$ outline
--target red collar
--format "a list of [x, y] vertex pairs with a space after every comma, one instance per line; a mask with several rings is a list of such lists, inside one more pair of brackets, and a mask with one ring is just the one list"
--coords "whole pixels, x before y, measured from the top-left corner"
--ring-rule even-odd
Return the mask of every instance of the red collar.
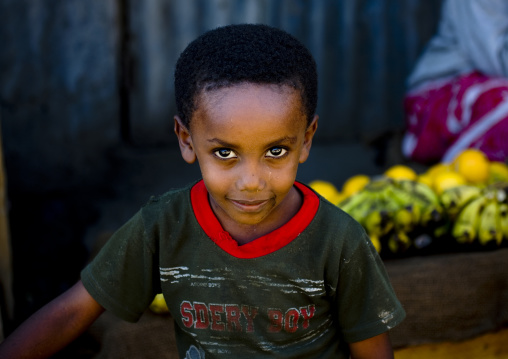
[[314, 217], [319, 206], [319, 199], [313, 191], [299, 182], [295, 182], [295, 186], [300, 190], [303, 195], [303, 203], [301, 207], [294, 217], [281, 227], [269, 233], [246, 244], [240, 246], [222, 227], [212, 210], [208, 200], [208, 193], [203, 181], [201, 180], [191, 188], [191, 200], [194, 213], [198, 222], [207, 235], [222, 249], [233, 256], [239, 258], [248, 259], [263, 256], [278, 250], [288, 244], [300, 234], [310, 223]]

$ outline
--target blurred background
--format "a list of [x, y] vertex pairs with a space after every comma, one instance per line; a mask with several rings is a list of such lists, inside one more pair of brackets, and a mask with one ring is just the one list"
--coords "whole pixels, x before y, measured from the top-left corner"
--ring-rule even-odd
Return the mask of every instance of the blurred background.
[[319, 126], [309, 161], [300, 168], [299, 179], [307, 182], [318, 177], [338, 184], [358, 172], [374, 176], [393, 164], [405, 161], [400, 154], [400, 139], [404, 126], [402, 102], [406, 79], [427, 42], [434, 33], [439, 19], [441, 0], [136, 0], [0, 0], [0, 121], [2, 136], [5, 187], [13, 270], [14, 316], [3, 302], [2, 309], [6, 332], [76, 281], [98, 239], [114, 230], [132, 215], [149, 197], [199, 178], [199, 168], [185, 164], [180, 157], [173, 129], [174, 102], [173, 71], [178, 55], [192, 39], [211, 28], [232, 23], [264, 23], [284, 29], [298, 38], [309, 48], [317, 61], [319, 77]]

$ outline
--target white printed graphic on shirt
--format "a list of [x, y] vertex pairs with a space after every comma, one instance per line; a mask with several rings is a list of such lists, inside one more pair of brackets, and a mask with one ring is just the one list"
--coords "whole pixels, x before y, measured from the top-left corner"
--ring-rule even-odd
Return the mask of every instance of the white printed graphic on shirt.
[[[181, 301], [178, 314], [174, 312], [175, 320], [179, 321], [183, 330], [194, 336], [201, 331], [218, 334], [237, 333], [283, 333], [296, 335], [292, 340], [292, 345], [310, 343], [324, 335], [331, 329], [333, 321], [330, 316], [317, 325], [311, 326], [317, 309], [314, 304], [285, 307], [283, 303], [272, 303], [269, 307], [261, 308], [258, 303], [223, 303], [196, 301], [189, 299]], [[281, 278], [274, 274], [269, 274], [262, 276], [253, 272], [243, 273], [241, 282], [236, 288], [247, 293], [254, 288], [257, 293], [265, 292], [270, 295], [277, 291], [281, 298], [293, 297], [306, 298], [304, 303], [313, 303], [313, 298], [319, 298], [327, 295], [324, 280], [319, 280], [300, 278]], [[184, 266], [160, 268], [160, 276], [161, 282], [176, 285], [183, 284], [187, 287], [206, 288], [214, 290], [228, 285], [236, 273], [229, 268], [211, 269], [201, 269], [191, 272], [189, 268]], [[214, 342], [205, 343], [208, 348], [217, 347], [212, 352], [225, 353], [229, 350], [225, 347], [235, 345], [231, 342], [224, 343]], [[273, 343], [261, 342], [256, 345], [270, 351], [273, 347]], [[278, 342], [278, 349], [285, 345]]]
[[[321, 296], [325, 294], [324, 281], [299, 278], [280, 281], [275, 275], [271, 276], [267, 276], [251, 275], [247, 273], [245, 276], [244, 281], [240, 288], [255, 287], [261, 290], [269, 292], [276, 288], [287, 294], [305, 293], [310, 296]], [[220, 288], [222, 283], [229, 280], [231, 271], [226, 268], [222, 270], [216, 269], [201, 269], [198, 274], [190, 274], [189, 267], [183, 267], [160, 268], [160, 277], [161, 282], [165, 282], [169, 281], [171, 284], [178, 283], [185, 279], [192, 287], [215, 287]]]

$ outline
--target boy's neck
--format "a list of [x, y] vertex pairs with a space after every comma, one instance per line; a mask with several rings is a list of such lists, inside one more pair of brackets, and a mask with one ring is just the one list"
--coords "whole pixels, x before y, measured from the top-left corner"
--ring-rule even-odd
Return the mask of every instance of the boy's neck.
[[262, 222], [255, 225], [248, 225], [242, 224], [219, 217], [212, 205], [212, 209], [219, 220], [224, 230], [228, 232], [233, 239], [240, 245], [246, 244], [273, 231], [287, 223], [298, 211], [301, 207], [303, 202], [303, 197], [299, 190], [294, 185], [282, 203], [278, 207], [274, 209], [269, 217], [264, 219]]

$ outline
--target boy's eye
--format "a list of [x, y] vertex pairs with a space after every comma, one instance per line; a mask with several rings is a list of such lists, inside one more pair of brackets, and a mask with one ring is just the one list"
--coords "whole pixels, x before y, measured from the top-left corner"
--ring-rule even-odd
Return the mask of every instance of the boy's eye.
[[222, 149], [217, 150], [214, 152], [215, 156], [216, 156], [222, 159], [235, 158], [237, 157], [233, 150], [228, 149], [224, 148]]
[[287, 152], [288, 151], [284, 148], [280, 147], [274, 147], [267, 151], [266, 156], [275, 158], [284, 156]]

